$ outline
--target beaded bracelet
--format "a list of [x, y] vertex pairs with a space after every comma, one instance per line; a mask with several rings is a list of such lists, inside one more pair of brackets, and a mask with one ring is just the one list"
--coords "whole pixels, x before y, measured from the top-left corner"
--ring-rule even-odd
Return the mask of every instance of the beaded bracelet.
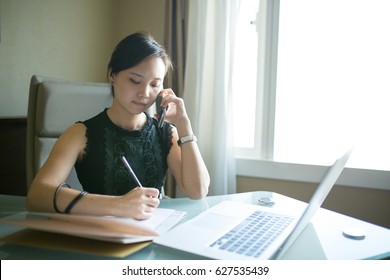
[[57, 194], [61, 188], [65, 186], [69, 188], [71, 188], [71, 186], [69, 184], [65, 183], [60, 183], [62, 184], [58, 185], [55, 191], [53, 198], [53, 204], [54, 208], [57, 213], [63, 213], [58, 209], [56, 199], [57, 201]]

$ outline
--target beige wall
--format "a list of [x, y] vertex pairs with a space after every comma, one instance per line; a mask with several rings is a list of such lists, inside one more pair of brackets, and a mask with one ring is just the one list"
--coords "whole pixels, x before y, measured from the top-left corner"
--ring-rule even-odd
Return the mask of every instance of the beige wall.
[[164, 39], [165, 4], [165, 0], [118, 0], [119, 9], [117, 15], [118, 27], [116, 37], [117, 40], [119, 40], [128, 34], [139, 31], [149, 32], [159, 42], [163, 45]]
[[0, 32], [1, 36], [0, 49], [0, 118], [9, 117], [22, 117], [27, 115], [28, 89], [31, 76], [37, 74], [79, 81], [106, 82], [106, 66], [113, 48], [120, 38], [135, 31], [142, 30], [150, 32], [159, 40], [163, 40], [164, 16], [164, 10], [165, 0], [34, 0], [0, 0]]
[[[390, 191], [384, 190], [367, 189], [355, 187], [335, 186], [322, 206], [325, 208], [376, 224], [390, 228]], [[255, 178], [249, 177], [237, 176], [237, 184], [238, 192], [244, 192], [262, 190], [267, 191], [271, 191], [286, 195], [307, 202], [310, 198], [316, 186], [315, 184], [297, 182], [274, 180]]]

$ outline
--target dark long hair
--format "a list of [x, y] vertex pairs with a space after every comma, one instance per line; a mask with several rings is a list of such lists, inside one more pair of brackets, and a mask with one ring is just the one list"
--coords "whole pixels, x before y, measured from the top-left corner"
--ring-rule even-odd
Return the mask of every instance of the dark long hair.
[[[166, 51], [164, 47], [162, 46], [149, 34], [141, 32], [139, 32], [130, 35], [121, 40], [115, 47], [110, 60], [108, 64], [107, 70], [110, 75], [118, 73], [124, 70], [135, 66], [142, 62], [145, 59], [152, 56], [162, 58], [166, 67], [166, 72], [170, 69], [172, 69], [172, 62]], [[112, 90], [113, 93], [113, 87]]]

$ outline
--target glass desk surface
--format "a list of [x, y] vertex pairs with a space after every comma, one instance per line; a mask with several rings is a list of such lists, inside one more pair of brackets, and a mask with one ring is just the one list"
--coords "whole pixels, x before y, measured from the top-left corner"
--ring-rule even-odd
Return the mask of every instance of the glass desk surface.
[[[390, 240], [390, 230], [359, 220], [321, 208], [309, 225], [299, 237], [283, 258], [290, 259], [381, 259], [390, 257], [390, 243], [383, 240]], [[74, 259], [78, 260], [87, 259], [135, 259], [172, 260], [195, 259], [206, 259], [201, 256], [165, 247], [152, 243], [134, 253], [120, 257], [114, 257], [110, 255], [102, 255], [55, 248], [44, 248], [40, 246], [22, 245], [4, 240], [8, 236], [20, 232], [24, 228], [0, 223], [0, 259]], [[191, 200], [186, 198], [162, 199], [159, 208], [170, 208], [188, 212], [183, 222], [194, 217], [203, 211], [224, 200], [232, 200], [246, 203], [259, 204], [259, 198], [270, 197], [275, 203], [272, 207], [277, 207], [289, 209], [297, 209], [305, 207], [306, 203], [276, 193], [259, 191], [217, 196], [209, 196], [200, 200]], [[25, 197], [17, 196], [0, 195], [0, 219], [8, 219], [14, 217], [22, 217], [26, 214], [25, 205]], [[363, 227], [367, 233], [367, 238], [360, 241], [350, 240], [342, 236], [341, 227], [347, 225]], [[66, 240], [65, 235], [54, 235], [58, 242]], [[125, 245], [103, 242], [103, 246], [125, 246]], [[94, 242], [93, 240], [78, 238], [84, 243]]]

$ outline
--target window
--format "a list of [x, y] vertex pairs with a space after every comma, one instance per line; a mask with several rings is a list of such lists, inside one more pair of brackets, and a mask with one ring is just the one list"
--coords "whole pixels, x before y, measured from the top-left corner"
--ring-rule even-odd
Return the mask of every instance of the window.
[[[236, 47], [238, 60], [247, 61], [249, 66], [237, 66], [237, 73], [248, 73], [241, 77], [237, 76], [233, 81], [239, 89], [234, 93], [237, 97], [234, 101], [237, 106], [234, 110], [237, 157], [314, 166], [329, 165], [350, 146], [354, 145], [354, 151], [347, 167], [362, 170], [379, 170], [390, 171], [390, 131], [388, 123], [390, 119], [390, 102], [387, 97], [390, 93], [390, 84], [388, 77], [390, 70], [390, 38], [388, 34], [390, 2], [385, 0], [335, 0], [319, 1], [307, 0], [281, 1], [253, 0], [242, 1], [241, 14], [246, 23], [238, 28], [245, 38]], [[248, 85], [245, 91], [245, 104], [241, 104], [237, 101], [244, 96], [239, 85]], [[257, 50], [247, 49], [247, 43], [256, 46]], [[256, 17], [252, 11], [257, 2], [258, 13]], [[256, 74], [257, 84], [252, 80]], [[390, 172], [385, 172], [387, 180]]]

